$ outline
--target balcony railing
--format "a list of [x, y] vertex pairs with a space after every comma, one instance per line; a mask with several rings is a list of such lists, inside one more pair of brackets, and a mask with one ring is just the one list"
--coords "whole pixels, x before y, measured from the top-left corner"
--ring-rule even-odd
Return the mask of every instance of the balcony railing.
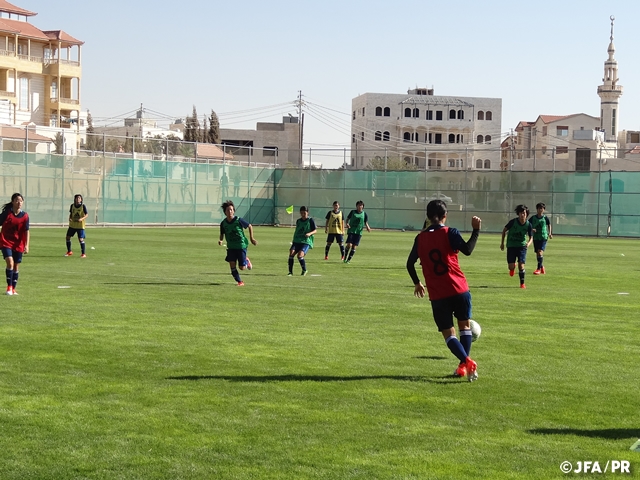
[[47, 59], [47, 63], [50, 64], [56, 64], [76, 66], [80, 66], [80, 62], [64, 59]]
[[0, 90], [0, 97], [11, 97], [15, 98], [16, 97], [16, 93], [15, 92], [11, 92], [5, 91]]
[[60, 97], [51, 97], [50, 100], [51, 103], [63, 103], [75, 105], [79, 105], [79, 101], [75, 99], [66, 98]]
[[47, 65], [54, 64], [58, 64], [76, 66], [80, 66], [80, 62], [64, 59], [45, 58], [38, 56], [27, 55], [21, 54], [16, 54], [16, 51], [0, 49], [0, 56], [12, 57], [16, 57], [21, 60], [28, 61], [36, 63], [43, 63]]

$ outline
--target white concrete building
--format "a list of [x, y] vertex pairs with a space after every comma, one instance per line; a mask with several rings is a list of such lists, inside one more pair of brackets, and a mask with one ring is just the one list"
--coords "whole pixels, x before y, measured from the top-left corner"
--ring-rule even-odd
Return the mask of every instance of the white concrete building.
[[417, 88], [402, 94], [367, 93], [352, 99], [351, 143], [351, 168], [358, 169], [365, 168], [372, 159], [400, 158], [420, 169], [451, 170], [471, 169], [500, 170], [500, 155], [502, 100], [498, 98], [435, 96], [433, 89]]

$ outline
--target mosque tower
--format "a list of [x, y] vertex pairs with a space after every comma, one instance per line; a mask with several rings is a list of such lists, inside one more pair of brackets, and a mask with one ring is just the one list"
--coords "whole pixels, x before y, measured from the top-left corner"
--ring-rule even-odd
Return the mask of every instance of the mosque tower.
[[604, 64], [604, 73], [603, 84], [597, 88], [597, 92], [601, 100], [601, 112], [600, 116], [601, 122], [601, 127], [605, 132], [605, 142], [615, 142], [617, 139], [619, 120], [619, 98], [623, 92], [623, 87], [617, 84], [618, 80], [618, 71], [617, 62], [614, 57], [615, 49], [613, 41], [613, 33], [615, 16], [611, 16], [611, 30], [610, 43], [608, 47], [608, 58]]

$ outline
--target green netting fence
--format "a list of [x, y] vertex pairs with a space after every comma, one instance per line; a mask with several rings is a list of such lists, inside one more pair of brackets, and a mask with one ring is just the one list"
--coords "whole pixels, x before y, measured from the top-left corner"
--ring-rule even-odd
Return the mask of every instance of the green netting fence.
[[[552, 219], [554, 234], [640, 237], [640, 172], [584, 172], [438, 171], [370, 171], [295, 169], [280, 169], [213, 163], [174, 162], [96, 157], [75, 157], [26, 153], [0, 152], [1, 196], [8, 202], [12, 193], [21, 192], [25, 198], [25, 208], [34, 224], [66, 225], [74, 194], [81, 193], [89, 210], [88, 225], [207, 225], [218, 223], [223, 216], [219, 206], [228, 197], [236, 204], [238, 213], [253, 224], [288, 225], [296, 221], [298, 206], [307, 205], [320, 225], [334, 200], [338, 200], [346, 213], [355, 206], [356, 201], [363, 200], [372, 228], [418, 230], [423, 225], [426, 205], [433, 198], [443, 199], [449, 207], [449, 224], [467, 231], [472, 216], [477, 215], [483, 219], [483, 231], [500, 232], [518, 204], [526, 204], [533, 212], [537, 202], [544, 202]], [[289, 215], [285, 210], [292, 205], [295, 213]]]

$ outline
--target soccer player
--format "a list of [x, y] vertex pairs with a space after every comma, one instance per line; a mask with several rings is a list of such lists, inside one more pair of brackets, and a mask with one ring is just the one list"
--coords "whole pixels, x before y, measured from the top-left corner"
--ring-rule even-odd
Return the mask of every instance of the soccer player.
[[301, 275], [305, 276], [307, 272], [305, 257], [308, 250], [313, 247], [314, 234], [316, 233], [316, 225], [314, 219], [309, 216], [309, 209], [305, 206], [300, 206], [300, 218], [296, 221], [296, 225], [291, 247], [289, 253], [288, 264], [289, 276], [293, 276], [294, 257], [297, 255], [302, 270]]
[[[521, 204], [516, 207], [515, 211], [519, 217], [511, 219], [504, 227], [502, 234], [500, 249], [504, 252], [504, 246], [505, 236], [508, 231], [507, 244], [507, 259], [510, 276], [514, 276], [515, 270], [515, 262], [518, 261], [518, 265], [520, 284], [520, 289], [525, 289], [525, 268], [527, 249], [532, 243], [532, 228], [531, 224], [527, 219], [530, 211], [526, 205]], [[527, 242], [526, 236], [530, 237]]]
[[[430, 225], [416, 236], [413, 247], [407, 260], [406, 267], [414, 284], [414, 295], [419, 298], [425, 297], [425, 287], [421, 282], [416, 272], [415, 263], [420, 260], [435, 323], [442, 334], [448, 349], [459, 359], [459, 364], [454, 373], [458, 377], [467, 376], [468, 381], [473, 381], [478, 378], [476, 362], [469, 357], [472, 341], [472, 333], [470, 328], [471, 308], [471, 297], [466, 279], [458, 264], [458, 251], [469, 256], [474, 249], [478, 238], [482, 220], [475, 215], [470, 222], [473, 230], [469, 241], [465, 242], [458, 230], [445, 226], [447, 215], [446, 204], [441, 200], [431, 200], [427, 206], [427, 215]], [[457, 320], [460, 336], [458, 340], [453, 322], [454, 315]]]
[[83, 203], [83, 198], [81, 194], [76, 194], [74, 197], [74, 203], [70, 206], [69, 213], [69, 226], [66, 235], [66, 243], [67, 251], [64, 257], [68, 257], [73, 255], [71, 244], [71, 238], [77, 233], [79, 242], [81, 247], [81, 258], [86, 258], [85, 241], [85, 222], [88, 215], [87, 207]]
[[360, 200], [356, 202], [356, 210], [351, 210], [346, 219], [347, 234], [346, 249], [346, 256], [344, 256], [344, 263], [350, 263], [360, 242], [362, 236], [362, 232], [365, 227], [369, 233], [371, 229], [368, 223], [368, 217], [364, 210], [364, 202]]
[[334, 240], [338, 243], [341, 253], [341, 260], [344, 260], [344, 256], [345, 252], [343, 243], [344, 223], [343, 215], [338, 201], [333, 201], [333, 209], [327, 213], [326, 217], [325, 232], [328, 234], [327, 239], [327, 243], [325, 249], [325, 260], [328, 260], [328, 256], [330, 248]]
[[548, 217], [544, 213], [547, 206], [541, 202], [536, 205], [537, 214], [530, 217], [529, 221], [532, 225], [534, 249], [537, 255], [537, 267], [533, 274], [536, 275], [545, 274], [545, 270], [543, 264], [543, 258], [546, 245], [548, 239], [552, 239], [552, 230], [551, 223]]
[[23, 255], [29, 252], [30, 235], [29, 228], [29, 218], [28, 213], [22, 210], [24, 199], [20, 193], [14, 193], [11, 198], [11, 202], [3, 205], [0, 214], [0, 247], [6, 263], [6, 274], [7, 286], [6, 295], [18, 295], [16, 290], [19, 274], [19, 265], [21, 264]]
[[251, 242], [254, 246], [258, 244], [257, 240], [254, 238], [252, 225], [247, 222], [242, 218], [235, 216], [235, 208], [234, 203], [230, 200], [226, 200], [221, 207], [224, 212], [226, 217], [220, 224], [220, 235], [218, 244], [221, 246], [226, 236], [227, 243], [227, 254], [225, 259], [229, 264], [232, 275], [238, 286], [245, 286], [238, 272], [237, 265], [241, 271], [245, 269], [252, 270], [252, 265], [247, 255], [248, 241], [244, 233], [244, 229], [248, 229]]

